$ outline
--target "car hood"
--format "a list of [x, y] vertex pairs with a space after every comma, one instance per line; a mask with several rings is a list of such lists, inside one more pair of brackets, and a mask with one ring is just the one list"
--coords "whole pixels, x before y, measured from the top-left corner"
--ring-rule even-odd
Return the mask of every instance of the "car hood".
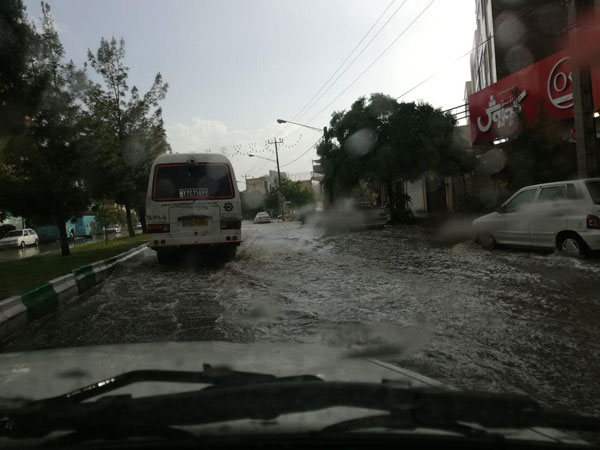
[[[316, 375], [328, 381], [358, 381], [379, 383], [383, 378], [400, 380], [411, 386], [440, 386], [440, 383], [404, 369], [372, 359], [346, 357], [345, 350], [311, 344], [240, 344], [220, 342], [185, 342], [179, 343], [139, 344], [71, 348], [0, 354], [0, 396], [17, 396], [38, 399], [62, 394], [102, 379], [133, 370], [149, 369], [203, 371], [203, 363], [215, 366], [226, 366], [234, 370], [272, 374], [278, 376], [288, 376], [302, 374]], [[143, 383], [123, 389], [136, 395], [151, 395], [188, 390], [190, 385]]]
[[[371, 358], [349, 357], [346, 350], [313, 344], [242, 344], [218, 342], [183, 343], [133, 344], [59, 349], [0, 354], [0, 397], [40, 399], [60, 395], [127, 371], [147, 369], [202, 371], [204, 363], [215, 367], [224, 366], [240, 371], [272, 374], [277, 376], [316, 375], [327, 381], [354, 381], [380, 383], [384, 380], [393, 380], [404, 387], [420, 387], [443, 388], [441, 383], [406, 369]], [[267, 422], [252, 420], [237, 420], [227, 427], [226, 432], [281, 432], [319, 429], [342, 421], [375, 414], [375, 411], [356, 408], [337, 407], [303, 413], [289, 414]], [[145, 382], [128, 386], [112, 391], [108, 395], [130, 394], [137, 397], [195, 390], [200, 389], [198, 384], [156, 383]], [[529, 429], [525, 430], [501, 430], [501, 434], [513, 439], [560, 442], [580, 442], [561, 432], [549, 429]], [[215, 424], [198, 426], [198, 432], [221, 433], [225, 428]], [[410, 432], [432, 433], [431, 430], [414, 430]]]
[[492, 220], [499, 215], [498, 214], [497, 212], [493, 212], [479, 217], [474, 220], [473, 223], [475, 225], [479, 223], [480, 223]]

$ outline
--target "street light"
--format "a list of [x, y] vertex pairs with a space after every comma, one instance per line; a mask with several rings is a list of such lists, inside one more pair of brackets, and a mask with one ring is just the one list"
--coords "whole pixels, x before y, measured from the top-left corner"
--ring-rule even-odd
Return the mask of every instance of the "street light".
[[318, 128], [303, 124], [297, 123], [292, 121], [281, 119], [277, 119], [277, 123], [282, 124], [288, 123], [300, 126], [314, 130], [326, 134], [327, 130], [327, 127], [323, 127], [323, 129]]
[[264, 157], [252, 154], [248, 154], [249, 157], [254, 157], [266, 160], [272, 162], [277, 162], [276, 160]]

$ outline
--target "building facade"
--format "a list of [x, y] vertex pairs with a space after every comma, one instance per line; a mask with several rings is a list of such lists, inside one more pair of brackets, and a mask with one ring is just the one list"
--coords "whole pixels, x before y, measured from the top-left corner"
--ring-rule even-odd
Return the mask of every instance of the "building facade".
[[563, 0], [546, 0], [542, 3], [538, 0], [476, 0], [476, 29], [474, 34], [473, 49], [470, 59], [472, 91], [477, 92], [516, 72], [566, 48], [569, 42], [564, 38], [568, 27], [567, 5]]
[[261, 177], [255, 178], [246, 178], [246, 191], [254, 191], [259, 192], [263, 194], [267, 193], [269, 189], [269, 179], [266, 175]]

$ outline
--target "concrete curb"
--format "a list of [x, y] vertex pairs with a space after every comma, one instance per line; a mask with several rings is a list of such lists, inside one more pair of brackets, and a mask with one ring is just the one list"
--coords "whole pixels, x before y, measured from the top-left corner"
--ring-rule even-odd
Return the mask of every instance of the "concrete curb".
[[71, 273], [49, 281], [21, 295], [9, 297], [0, 301], [0, 340], [17, 330], [24, 327], [30, 322], [63, 304], [68, 300], [86, 291], [106, 278], [115, 268], [119, 264], [140, 253], [147, 248], [146, 243], [113, 257], [74, 269]]

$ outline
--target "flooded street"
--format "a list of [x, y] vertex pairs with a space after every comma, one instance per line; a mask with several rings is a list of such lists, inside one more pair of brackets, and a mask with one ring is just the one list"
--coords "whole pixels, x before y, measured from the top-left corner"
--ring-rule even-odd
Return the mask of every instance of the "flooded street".
[[471, 243], [444, 244], [432, 238], [432, 230], [419, 226], [387, 227], [383, 230], [327, 235], [323, 230], [295, 223], [244, 224], [244, 240], [236, 259], [220, 267], [206, 267], [196, 264], [160, 265], [150, 249], [118, 268], [107, 280], [84, 295], [5, 340], [2, 351], [134, 342], [221, 340], [236, 342], [322, 342], [339, 347], [350, 355], [369, 355], [410, 368], [457, 387], [493, 391], [523, 392], [550, 408], [600, 415], [600, 326], [600, 259], [576, 260], [556, 254], [513, 250], [486, 251]]

